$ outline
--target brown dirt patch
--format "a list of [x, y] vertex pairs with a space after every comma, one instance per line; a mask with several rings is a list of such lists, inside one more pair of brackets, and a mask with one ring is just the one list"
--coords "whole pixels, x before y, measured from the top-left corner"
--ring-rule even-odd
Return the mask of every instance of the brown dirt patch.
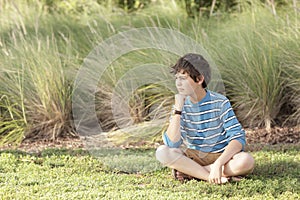
[[246, 130], [247, 143], [252, 144], [260, 143], [273, 145], [276, 144], [294, 144], [299, 143], [300, 135], [300, 127], [287, 128], [275, 127], [269, 132], [268, 132], [264, 129], [258, 129]]

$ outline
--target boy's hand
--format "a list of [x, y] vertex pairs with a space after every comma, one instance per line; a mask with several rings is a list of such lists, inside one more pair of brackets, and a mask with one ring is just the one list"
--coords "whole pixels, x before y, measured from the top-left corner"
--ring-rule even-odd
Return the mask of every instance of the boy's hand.
[[210, 174], [209, 175], [208, 180], [210, 183], [214, 183], [218, 184], [225, 183], [223, 182], [227, 180], [224, 180], [224, 177], [222, 177], [222, 165], [218, 164], [219, 163], [214, 163], [211, 168]]
[[182, 111], [182, 108], [184, 104], [186, 96], [181, 94], [176, 94], [175, 97], [175, 109], [179, 111]]

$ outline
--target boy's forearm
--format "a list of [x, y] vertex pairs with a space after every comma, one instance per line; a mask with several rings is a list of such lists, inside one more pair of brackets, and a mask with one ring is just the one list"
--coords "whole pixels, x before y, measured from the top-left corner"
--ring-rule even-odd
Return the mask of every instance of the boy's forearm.
[[180, 118], [181, 116], [177, 114], [173, 116], [172, 117], [172, 118], [167, 130], [166, 133], [170, 140], [175, 143], [176, 142], [177, 142], [181, 139], [180, 126]]
[[221, 155], [215, 162], [215, 164], [219, 164], [217, 165], [222, 166], [224, 165], [236, 154], [242, 150], [242, 145], [239, 141], [235, 140], [233, 140], [229, 142], [229, 143], [222, 154]]
[[[170, 140], [174, 143], [178, 142], [181, 139], [180, 126], [181, 115], [177, 114], [174, 114], [172, 117], [172, 118], [166, 133]], [[176, 111], [182, 111], [183, 106], [185, 101], [186, 96], [181, 94], [176, 94], [175, 97], [175, 104], [174, 106]]]

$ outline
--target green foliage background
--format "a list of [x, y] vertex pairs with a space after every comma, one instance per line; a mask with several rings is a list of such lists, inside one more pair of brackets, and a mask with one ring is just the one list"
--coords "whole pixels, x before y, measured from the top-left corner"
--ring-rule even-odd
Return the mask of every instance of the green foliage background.
[[[226, 87], [226, 93], [232, 102], [239, 119], [246, 128], [263, 127], [269, 129], [275, 125], [284, 125], [293, 126], [299, 124], [300, 114], [299, 100], [300, 96], [300, 53], [299, 6], [296, 1], [277, 1], [273, 6], [266, 1], [217, 1], [213, 11], [210, 11], [212, 1], [147, 0], [125, 1], [68, 0], [64, 1], [52, 0], [26, 0], [10, 1], [0, 2], [0, 137], [2, 143], [20, 143], [25, 137], [54, 139], [58, 137], [76, 135], [72, 120], [71, 100], [73, 89], [73, 80], [84, 59], [96, 44], [117, 33], [131, 28], [152, 26], [170, 28], [178, 30], [194, 39], [203, 45], [217, 63]], [[138, 51], [115, 62], [107, 73], [105, 83], [99, 83], [99, 92], [96, 97], [98, 117], [106, 131], [117, 128], [110, 109], [110, 99], [115, 83], [129, 67], [135, 64], [153, 60], [169, 66], [178, 58], [164, 52]], [[141, 124], [151, 120], [150, 106], [161, 106], [165, 108], [162, 117], [168, 118], [168, 111], [173, 100], [171, 92], [154, 85], [136, 90], [130, 104], [134, 121]], [[148, 135], [152, 138], [160, 135], [161, 130], [154, 129], [153, 133]], [[187, 8], [189, 1], [191, 8]], [[156, 89], [159, 93], [153, 93]]]

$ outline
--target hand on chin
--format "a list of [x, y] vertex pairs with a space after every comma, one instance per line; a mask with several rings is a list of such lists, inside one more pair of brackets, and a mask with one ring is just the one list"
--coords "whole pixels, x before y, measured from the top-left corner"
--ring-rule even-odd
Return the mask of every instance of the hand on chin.
[[184, 90], [178, 90], [178, 94], [179, 94], [186, 97], [189, 96], [189, 94], [188, 96]]

